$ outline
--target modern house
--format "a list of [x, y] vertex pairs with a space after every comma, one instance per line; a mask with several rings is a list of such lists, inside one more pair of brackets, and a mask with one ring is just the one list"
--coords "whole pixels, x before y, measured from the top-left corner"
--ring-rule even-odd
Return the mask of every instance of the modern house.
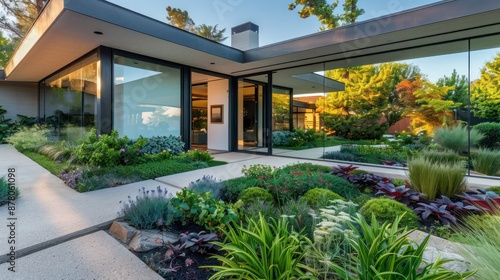
[[[448, 0], [334, 29], [258, 48], [258, 25], [246, 23], [232, 29], [233, 47], [214, 42], [102, 0], [50, 0], [23, 40], [5, 69], [5, 79], [0, 82], [0, 102], [10, 113], [36, 116], [51, 123], [55, 129], [67, 128], [61, 137], [79, 137], [85, 128], [94, 127], [101, 133], [109, 133], [112, 129], [130, 137], [162, 135], [180, 135], [188, 148], [206, 144], [209, 149], [228, 151], [250, 151], [272, 153], [271, 131], [288, 129], [298, 125], [299, 118], [294, 116], [293, 94], [317, 92], [327, 93], [343, 90], [343, 84], [324, 77], [318, 73], [329, 69], [457, 53], [471, 53], [478, 50], [500, 47], [500, 0]], [[470, 65], [471, 55], [463, 64]]]

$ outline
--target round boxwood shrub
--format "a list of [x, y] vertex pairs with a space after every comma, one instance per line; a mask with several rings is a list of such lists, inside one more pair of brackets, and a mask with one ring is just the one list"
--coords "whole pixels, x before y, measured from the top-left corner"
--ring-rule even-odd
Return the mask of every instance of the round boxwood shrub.
[[491, 191], [495, 193], [500, 195], [500, 186], [493, 186], [488, 188], [487, 187], [487, 191]]
[[405, 205], [392, 199], [388, 198], [377, 198], [370, 200], [361, 208], [360, 212], [370, 221], [373, 213], [377, 219], [379, 223], [389, 222], [393, 222], [398, 215], [401, 215], [406, 212], [400, 222], [400, 227], [407, 227], [411, 229], [418, 227], [418, 218], [416, 214], [409, 208]]
[[315, 188], [308, 190], [300, 199], [301, 202], [304, 202], [309, 206], [315, 209], [318, 209], [323, 208], [331, 204], [330, 201], [338, 199], [345, 200], [344, 198], [332, 191], [327, 189], [321, 188]]
[[262, 188], [258, 187], [251, 187], [244, 190], [240, 193], [239, 199], [242, 200], [245, 205], [259, 201], [262, 201], [266, 203], [273, 204], [274, 204], [274, 199], [272, 195], [266, 190]]

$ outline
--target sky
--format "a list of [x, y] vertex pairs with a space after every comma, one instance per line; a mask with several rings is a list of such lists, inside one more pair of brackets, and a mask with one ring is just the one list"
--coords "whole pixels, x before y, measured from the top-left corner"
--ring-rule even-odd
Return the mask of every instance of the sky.
[[[230, 45], [230, 31], [232, 27], [251, 21], [259, 26], [259, 36], [260, 46], [267, 45], [311, 34], [319, 31], [320, 27], [319, 22], [315, 16], [305, 19], [300, 18], [297, 13], [298, 9], [289, 12], [288, 5], [294, 0], [166, 0], [107, 0], [107, 1], [166, 23], [166, 7], [169, 6], [187, 11], [196, 24], [218, 25], [218, 29], [226, 28], [225, 36], [229, 38], [222, 43]], [[358, 0], [358, 6], [364, 9], [365, 13], [359, 17], [358, 22], [426, 5], [432, 5], [440, 0]], [[454, 68], [460, 74], [467, 74], [466, 54], [458, 54], [442, 57], [421, 59], [408, 61], [419, 66], [433, 83], [445, 75], [449, 76]], [[476, 61], [485, 61], [494, 57], [494, 51], [476, 53]], [[470, 70], [472, 79], [479, 77], [479, 68]]]

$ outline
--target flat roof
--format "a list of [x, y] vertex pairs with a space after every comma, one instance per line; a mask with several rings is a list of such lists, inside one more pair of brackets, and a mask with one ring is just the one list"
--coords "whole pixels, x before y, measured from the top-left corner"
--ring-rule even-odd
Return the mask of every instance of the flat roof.
[[[50, 0], [15, 52], [5, 69], [6, 80], [37, 82], [97, 47], [102, 46], [118, 49], [215, 72], [234, 76], [247, 75], [296, 67], [308, 68], [306, 72], [294, 71], [294, 74], [309, 73], [326, 69], [330, 69], [372, 63], [376, 63], [452, 52], [455, 50], [438, 45], [444, 42], [454, 42], [461, 39], [498, 33], [500, 29], [500, 0], [449, 0], [354, 24], [254, 49], [243, 51], [212, 41], [102, 0]], [[317, 65], [316, 70], [310, 65]]]

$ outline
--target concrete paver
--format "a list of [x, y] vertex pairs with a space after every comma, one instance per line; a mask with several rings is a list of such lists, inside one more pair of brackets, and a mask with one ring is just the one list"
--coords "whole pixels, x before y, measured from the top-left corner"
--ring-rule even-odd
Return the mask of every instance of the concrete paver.
[[21, 258], [16, 261], [16, 273], [8, 272], [9, 263], [0, 264], [0, 279], [26, 279], [41, 280], [64, 279], [66, 280], [111, 279], [115, 280], [120, 279], [164, 279], [150, 269], [138, 258], [130, 252], [120, 243], [104, 231], [100, 231], [55, 246]]

